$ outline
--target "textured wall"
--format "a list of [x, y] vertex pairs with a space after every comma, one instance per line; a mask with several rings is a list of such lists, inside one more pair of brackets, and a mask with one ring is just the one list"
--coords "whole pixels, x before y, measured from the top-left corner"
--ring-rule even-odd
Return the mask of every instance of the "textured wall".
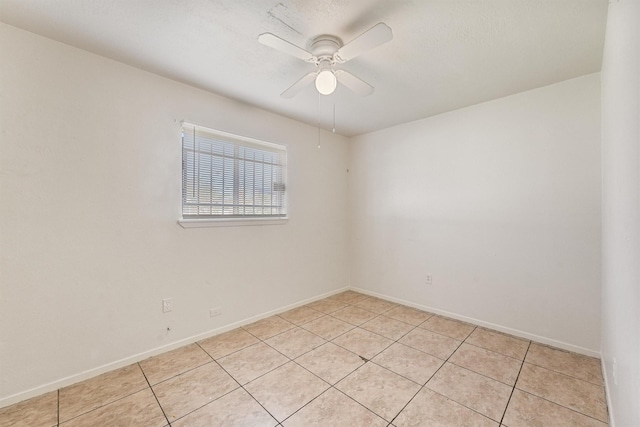
[[[358, 137], [350, 144], [351, 285], [358, 287], [584, 353], [598, 355], [600, 347], [600, 87], [599, 74], [594, 74]], [[425, 274], [432, 273], [434, 285], [425, 285]]]
[[603, 224], [602, 356], [604, 363], [612, 425], [619, 427], [640, 426], [640, 76], [640, 2], [635, 0], [610, 1], [602, 76], [602, 148], [603, 194], [602, 202]]
[[[347, 151], [346, 138], [323, 133], [322, 149], [317, 149], [318, 129], [219, 97], [2, 24], [0, 30], [1, 153], [0, 256], [1, 331], [0, 352], [0, 399], [70, 377], [70, 381], [153, 350], [276, 309], [347, 286], [346, 177]], [[288, 145], [290, 221], [285, 225], [183, 229], [177, 224], [181, 200], [181, 161], [180, 120]], [[161, 314], [161, 298], [173, 297], [174, 312]], [[224, 314], [210, 319], [209, 308], [221, 306]]]

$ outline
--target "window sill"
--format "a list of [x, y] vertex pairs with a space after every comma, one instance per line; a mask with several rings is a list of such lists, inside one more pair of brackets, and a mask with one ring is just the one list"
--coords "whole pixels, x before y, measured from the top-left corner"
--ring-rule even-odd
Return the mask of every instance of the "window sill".
[[250, 218], [244, 219], [240, 218], [226, 219], [181, 219], [177, 221], [179, 225], [184, 228], [228, 227], [243, 226], [281, 225], [288, 223], [288, 217], [283, 218]]

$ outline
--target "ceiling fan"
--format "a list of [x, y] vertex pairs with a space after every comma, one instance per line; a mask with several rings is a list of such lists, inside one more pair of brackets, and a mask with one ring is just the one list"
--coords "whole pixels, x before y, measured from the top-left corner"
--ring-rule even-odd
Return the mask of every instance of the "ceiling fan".
[[374, 87], [345, 70], [334, 68], [338, 64], [342, 64], [369, 50], [379, 46], [391, 40], [393, 36], [391, 28], [381, 22], [363, 33], [350, 42], [344, 45], [338, 37], [330, 35], [321, 35], [311, 40], [308, 50], [303, 49], [271, 33], [263, 33], [257, 38], [260, 43], [308, 62], [316, 65], [316, 70], [305, 75], [282, 93], [281, 97], [290, 98], [294, 96], [313, 81], [319, 93], [323, 95], [329, 95], [335, 91], [338, 82], [359, 95], [366, 96], [373, 93]]

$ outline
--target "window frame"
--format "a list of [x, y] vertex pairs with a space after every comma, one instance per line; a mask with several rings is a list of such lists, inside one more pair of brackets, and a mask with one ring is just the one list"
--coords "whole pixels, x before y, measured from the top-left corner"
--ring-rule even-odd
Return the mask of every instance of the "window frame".
[[[286, 224], [289, 219], [288, 192], [288, 163], [288, 146], [284, 144], [279, 144], [222, 131], [198, 125], [184, 120], [181, 124], [181, 180], [180, 203], [180, 217], [177, 223], [184, 228], [243, 226], [272, 225], [279, 225]], [[184, 139], [185, 126], [195, 131], [200, 130], [218, 138], [227, 143], [232, 143], [234, 147], [241, 146], [249, 148], [264, 147], [281, 151], [284, 157], [281, 171], [284, 188], [282, 203], [284, 210], [284, 216], [266, 216], [254, 215], [225, 217], [225, 215], [197, 217], [184, 217], [184, 211], [185, 167], [186, 167]], [[234, 197], [237, 191], [235, 187], [238, 183], [234, 183]]]

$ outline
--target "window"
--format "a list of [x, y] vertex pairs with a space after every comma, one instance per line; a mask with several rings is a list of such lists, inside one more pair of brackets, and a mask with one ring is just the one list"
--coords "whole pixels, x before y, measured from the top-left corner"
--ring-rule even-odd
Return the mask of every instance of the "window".
[[182, 224], [195, 220], [245, 220], [286, 219], [286, 166], [287, 152], [285, 146], [265, 142], [213, 130], [183, 122], [182, 135]]

